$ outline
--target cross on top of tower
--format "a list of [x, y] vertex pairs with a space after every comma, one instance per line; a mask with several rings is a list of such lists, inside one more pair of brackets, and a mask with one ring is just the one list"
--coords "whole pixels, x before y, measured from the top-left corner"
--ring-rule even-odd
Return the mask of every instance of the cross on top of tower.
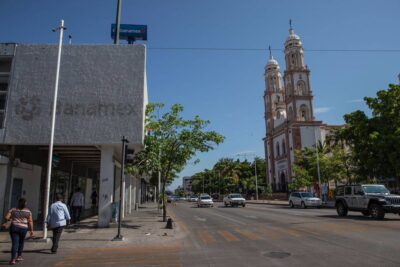
[[292, 21], [293, 20], [289, 19], [289, 24], [290, 28], [289, 26], [289, 32], [290, 34], [294, 34], [294, 31], [292, 25]]
[[269, 44], [269, 59], [273, 59], [271, 50], [271, 46]]

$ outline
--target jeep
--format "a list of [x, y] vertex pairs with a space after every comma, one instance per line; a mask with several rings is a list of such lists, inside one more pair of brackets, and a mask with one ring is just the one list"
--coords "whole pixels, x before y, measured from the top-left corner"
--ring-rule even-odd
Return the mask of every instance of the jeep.
[[386, 213], [391, 213], [400, 214], [400, 196], [391, 194], [387, 188], [383, 185], [371, 184], [362, 184], [358, 185], [345, 185], [337, 187], [335, 205], [338, 216], [346, 216], [349, 211], [360, 211], [365, 216], [370, 216], [375, 219], [383, 219]]

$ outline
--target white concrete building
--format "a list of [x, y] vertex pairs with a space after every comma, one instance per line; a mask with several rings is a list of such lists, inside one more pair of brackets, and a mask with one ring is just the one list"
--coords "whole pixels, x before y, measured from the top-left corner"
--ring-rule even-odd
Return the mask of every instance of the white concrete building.
[[[107, 227], [111, 220], [113, 203], [119, 202], [121, 159], [121, 140], [124, 135], [129, 141], [129, 146], [139, 152], [144, 147], [144, 113], [147, 102], [146, 49], [145, 45], [65, 45], [62, 50], [55, 134], [54, 150], [50, 196], [50, 203], [54, 200], [56, 193], [62, 193], [68, 202], [73, 191], [79, 186], [85, 195], [85, 208], [91, 208], [91, 192], [96, 189], [98, 196], [98, 226]], [[54, 91], [55, 75], [57, 56], [57, 45], [0, 44], [0, 194], [4, 196], [0, 200], [0, 215], [15, 205], [20, 197], [25, 197], [28, 201], [28, 207], [32, 210], [34, 219], [40, 220], [44, 210], [43, 202], [47, 168], [48, 147], [50, 140], [51, 114]], [[126, 177], [125, 206], [125, 213], [130, 211], [143, 197], [142, 190], [147, 181], [137, 177]]]
[[294, 30], [290, 27], [288, 36], [285, 42], [285, 62], [286, 68], [282, 77], [279, 64], [273, 57], [271, 53], [264, 72], [265, 82], [264, 98], [266, 135], [264, 139], [265, 153], [265, 157], [268, 165], [266, 177], [267, 177], [267, 183], [271, 184], [274, 190], [284, 192], [288, 190], [288, 183], [291, 182], [293, 175], [292, 167], [295, 160], [295, 150], [300, 150], [309, 147], [315, 146], [317, 140], [324, 141], [327, 134], [332, 127], [315, 120], [314, 114], [313, 97], [313, 92], [310, 80], [310, 71], [305, 63], [304, 56], [304, 52], [300, 37], [294, 33]]

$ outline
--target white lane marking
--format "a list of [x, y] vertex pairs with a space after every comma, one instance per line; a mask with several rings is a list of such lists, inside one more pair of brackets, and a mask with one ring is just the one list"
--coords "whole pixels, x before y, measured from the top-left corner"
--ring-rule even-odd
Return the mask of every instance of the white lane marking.
[[197, 216], [194, 216], [195, 220], [204, 222], [208, 219], [205, 218], [202, 218]]
[[247, 223], [237, 220], [231, 218], [217, 213], [213, 213], [212, 216], [218, 216], [223, 218], [227, 220], [229, 220], [242, 225], [246, 225]]

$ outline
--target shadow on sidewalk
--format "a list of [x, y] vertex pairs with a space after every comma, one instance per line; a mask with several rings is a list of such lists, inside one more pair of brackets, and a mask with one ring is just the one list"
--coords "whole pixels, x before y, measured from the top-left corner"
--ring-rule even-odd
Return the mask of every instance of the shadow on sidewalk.
[[[26, 253], [34, 253], [47, 254], [51, 254], [53, 253], [49, 250], [51, 249], [36, 249], [34, 250], [25, 250], [23, 251], [24, 255]], [[9, 250], [4, 250], [1, 252], [5, 253], [9, 253], [10, 255], [11, 251]]]

